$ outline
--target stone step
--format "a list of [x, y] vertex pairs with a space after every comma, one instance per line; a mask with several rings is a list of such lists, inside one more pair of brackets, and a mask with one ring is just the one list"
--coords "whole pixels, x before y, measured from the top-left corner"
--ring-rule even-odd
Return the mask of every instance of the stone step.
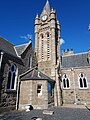
[[42, 120], [42, 118], [38, 118], [35, 120]]
[[43, 114], [49, 115], [53, 115], [54, 113], [54, 111], [45, 110], [44, 109]]

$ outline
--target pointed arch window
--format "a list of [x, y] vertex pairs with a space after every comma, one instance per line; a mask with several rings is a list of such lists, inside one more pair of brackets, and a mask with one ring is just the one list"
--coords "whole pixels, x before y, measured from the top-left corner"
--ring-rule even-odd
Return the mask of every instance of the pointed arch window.
[[7, 89], [8, 90], [15, 90], [16, 89], [16, 85], [17, 75], [17, 70], [16, 65], [11, 65], [11, 67], [9, 69], [8, 76]]
[[82, 89], [87, 89], [88, 87], [87, 79], [84, 73], [80, 73], [78, 78], [79, 84], [79, 88]]
[[63, 87], [65, 89], [69, 89], [70, 87], [70, 81], [67, 75], [65, 73], [62, 77]]

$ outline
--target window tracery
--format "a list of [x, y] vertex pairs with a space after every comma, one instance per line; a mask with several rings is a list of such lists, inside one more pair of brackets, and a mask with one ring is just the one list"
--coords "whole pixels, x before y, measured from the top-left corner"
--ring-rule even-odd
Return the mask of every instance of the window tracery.
[[11, 90], [15, 90], [16, 88], [16, 83], [17, 71], [16, 65], [12, 64], [14, 65], [10, 65], [12, 66], [9, 68], [8, 76], [7, 89]]
[[66, 89], [70, 88], [70, 81], [67, 75], [65, 74], [62, 76], [63, 88]]
[[79, 88], [84, 89], [88, 87], [87, 81], [86, 77], [84, 73], [80, 73], [79, 76], [78, 81], [79, 79]]

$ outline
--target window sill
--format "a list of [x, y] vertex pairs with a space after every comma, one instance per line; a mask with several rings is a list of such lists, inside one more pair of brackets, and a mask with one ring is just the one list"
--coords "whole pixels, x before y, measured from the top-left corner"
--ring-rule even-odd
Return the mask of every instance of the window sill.
[[79, 88], [79, 90], [88, 90], [90, 88]]
[[11, 89], [7, 89], [6, 92], [10, 93], [14, 92], [15, 94], [16, 90]]
[[70, 90], [70, 88], [63, 88], [63, 90]]

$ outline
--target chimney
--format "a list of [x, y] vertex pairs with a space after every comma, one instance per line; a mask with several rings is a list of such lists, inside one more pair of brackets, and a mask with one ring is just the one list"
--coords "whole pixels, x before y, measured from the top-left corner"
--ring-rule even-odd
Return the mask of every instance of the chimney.
[[74, 53], [73, 49], [66, 49], [68, 50], [63, 50], [62, 54], [63, 56], [68, 55], [73, 55]]
[[62, 52], [62, 54], [64, 57], [67, 53], [68, 52], [64, 49]]
[[74, 53], [73, 49], [69, 49], [68, 54], [70, 55], [74, 54]]

